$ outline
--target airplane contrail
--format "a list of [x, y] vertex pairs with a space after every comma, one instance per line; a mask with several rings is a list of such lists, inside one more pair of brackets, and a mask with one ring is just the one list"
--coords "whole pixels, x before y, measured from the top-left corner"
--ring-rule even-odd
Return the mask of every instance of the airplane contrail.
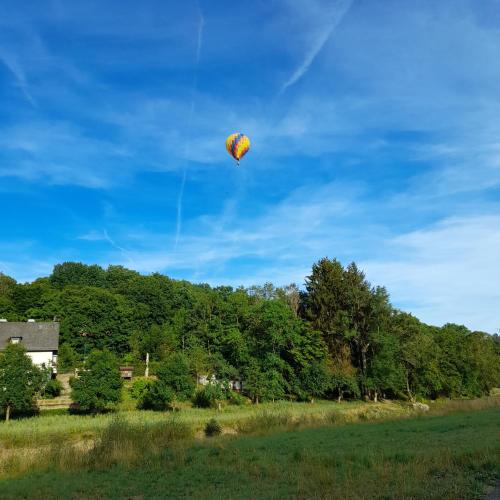
[[336, 28], [340, 23], [350, 8], [354, 0], [339, 0], [331, 11], [331, 19], [329, 25], [319, 33], [310, 49], [303, 60], [290, 77], [283, 85], [279, 93], [282, 94], [285, 90], [293, 85], [303, 77], [308, 71], [311, 65], [314, 61], [334, 32]]
[[[199, 63], [201, 55], [203, 36], [203, 31], [205, 22], [199, 3], [197, 2], [199, 17], [195, 65], [195, 72], [193, 81], [192, 94], [188, 119], [188, 129], [190, 129], [195, 107], [194, 96], [197, 86], [197, 76]], [[186, 164], [184, 164], [183, 173], [177, 204], [177, 215], [176, 232], [174, 250], [176, 253], [182, 228], [182, 217], [183, 199], [187, 173], [187, 169]], [[186, 142], [184, 160], [186, 162], [190, 152], [190, 138], [188, 138]]]
[[10, 56], [0, 49], [0, 61], [4, 64], [14, 77], [16, 81], [16, 86], [19, 87], [22, 93], [26, 99], [33, 107], [37, 107], [36, 103], [28, 89], [28, 85], [24, 71], [22, 69], [16, 60]]

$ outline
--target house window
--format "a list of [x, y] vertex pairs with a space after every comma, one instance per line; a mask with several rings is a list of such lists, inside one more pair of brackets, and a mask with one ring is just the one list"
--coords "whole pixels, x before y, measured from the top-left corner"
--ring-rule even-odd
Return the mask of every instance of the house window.
[[20, 342], [22, 339], [22, 337], [11, 337], [11, 339], [10, 340], [12, 344], [16, 344], [20, 343]]

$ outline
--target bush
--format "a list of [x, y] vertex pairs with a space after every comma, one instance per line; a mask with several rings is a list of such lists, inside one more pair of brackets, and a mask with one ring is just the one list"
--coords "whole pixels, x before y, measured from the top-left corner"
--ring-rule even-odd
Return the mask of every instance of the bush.
[[221, 401], [225, 399], [225, 392], [219, 384], [208, 384], [201, 389], [197, 391], [193, 399], [193, 406], [200, 408], [216, 408]]
[[130, 390], [130, 394], [133, 399], [137, 401], [140, 401], [145, 393], [153, 382], [154, 381], [147, 379], [143, 378], [134, 380], [132, 386]]
[[243, 396], [239, 393], [234, 391], [231, 391], [231, 392], [228, 399], [231, 405], [242, 406], [248, 403], [248, 399]]
[[55, 379], [52, 379], [47, 382], [42, 392], [42, 397], [46, 399], [52, 399], [56, 397], [60, 396], [62, 389], [62, 383]]
[[216, 419], [212, 418], [212, 419], [208, 421], [205, 427], [204, 431], [206, 436], [209, 437], [220, 435], [222, 431], [222, 428], [220, 424]]
[[138, 407], [142, 409], [146, 409], [158, 411], [163, 411], [172, 409], [172, 403], [175, 396], [171, 388], [159, 380], [153, 382], [146, 385], [139, 402]]

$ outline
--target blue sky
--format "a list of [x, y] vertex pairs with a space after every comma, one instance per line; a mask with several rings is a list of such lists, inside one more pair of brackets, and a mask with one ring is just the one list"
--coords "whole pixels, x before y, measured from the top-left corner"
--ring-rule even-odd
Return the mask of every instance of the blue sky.
[[[359, 263], [373, 284], [386, 285], [394, 304], [433, 324], [455, 322], [494, 333], [500, 326], [500, 19], [500, 1], [260, 0], [233, 2], [219, 0], [153, 1], [0, 1], [0, 207], [1, 213], [0, 270], [24, 282], [50, 273], [54, 263], [71, 260], [102, 264], [121, 264], [145, 273], [159, 271], [173, 277], [214, 284], [303, 283], [314, 261], [326, 256]], [[238, 169], [224, 150], [225, 136], [238, 130], [249, 135], [252, 148]]]

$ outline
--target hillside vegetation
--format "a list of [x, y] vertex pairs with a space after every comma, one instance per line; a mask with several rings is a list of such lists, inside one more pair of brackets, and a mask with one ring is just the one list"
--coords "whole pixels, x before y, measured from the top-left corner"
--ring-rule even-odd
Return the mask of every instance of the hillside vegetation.
[[[411, 315], [392, 308], [385, 288], [371, 286], [354, 263], [344, 268], [337, 260], [322, 259], [314, 265], [302, 291], [295, 285], [278, 288], [270, 284], [248, 288], [215, 287], [174, 280], [159, 274], [145, 276], [119, 266], [103, 269], [99, 266], [70, 263], [56, 265], [51, 276], [21, 285], [5, 275], [0, 275], [0, 316], [13, 321], [34, 318], [40, 321], [59, 320], [61, 327], [59, 362], [61, 372], [79, 366], [93, 349], [108, 349], [124, 363], [134, 365], [136, 374], [143, 373], [146, 355], [150, 354], [152, 375], [175, 356], [176, 365], [186, 367], [192, 378], [214, 376], [217, 381], [244, 380], [244, 394], [256, 402], [282, 400], [308, 401], [317, 398], [401, 398], [476, 397], [488, 394], [491, 388], [499, 385], [499, 337], [471, 331], [460, 325], [448, 324], [440, 328], [426, 325]], [[156, 394], [167, 402], [181, 394], [170, 386], [168, 394]], [[191, 396], [184, 387], [180, 399]]]

